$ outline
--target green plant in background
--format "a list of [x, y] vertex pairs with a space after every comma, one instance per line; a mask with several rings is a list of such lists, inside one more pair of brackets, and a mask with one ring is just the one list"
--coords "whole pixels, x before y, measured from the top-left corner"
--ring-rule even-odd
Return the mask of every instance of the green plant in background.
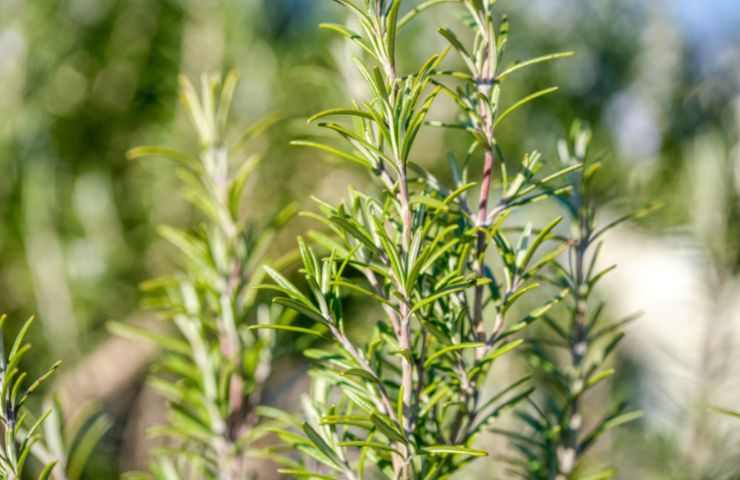
[[[50, 412], [49, 410], [36, 418], [26, 407], [26, 403], [43, 382], [49, 378], [59, 366], [58, 361], [35, 380], [28, 384], [28, 372], [21, 370], [20, 361], [30, 351], [31, 345], [23, 342], [34, 319], [29, 319], [15, 337], [10, 348], [6, 353], [4, 342], [4, 335], [0, 335], [0, 412], [0, 420], [3, 426], [3, 440], [0, 452], [0, 478], [10, 480], [20, 479], [28, 470], [26, 466], [32, 451], [37, 445], [43, 432], [43, 424]], [[44, 480], [49, 478], [57, 462], [56, 458], [42, 458], [42, 470], [38, 476], [39, 480]], [[0, 333], [5, 333], [7, 316], [1, 315], [0, 320]]]
[[[434, 55], [412, 74], [404, 74], [395, 58], [399, 30], [425, 8], [442, 2], [424, 2], [402, 16], [400, 0], [338, 0], [356, 17], [361, 33], [338, 24], [322, 24], [360, 46], [370, 61], [355, 62], [370, 89], [371, 98], [348, 108], [331, 109], [315, 115], [309, 120], [339, 134], [353, 148], [349, 151], [305, 139], [293, 143], [321, 149], [367, 168], [381, 189], [374, 194], [350, 190], [348, 199], [337, 207], [320, 202], [320, 214], [307, 214], [325, 224], [334, 235], [314, 234], [312, 239], [328, 253], [317, 256], [317, 249], [299, 241], [304, 273], [310, 291], [307, 295], [274, 270], [267, 270], [276, 284], [267, 287], [281, 294], [274, 302], [292, 308], [317, 322], [313, 334], [331, 339], [326, 349], [309, 349], [305, 355], [315, 360], [313, 394], [305, 400], [306, 422], [293, 419], [293, 428], [277, 432], [305, 456], [283, 472], [297, 477], [357, 479], [379, 473], [394, 479], [444, 479], [487, 451], [474, 448], [475, 440], [505, 408], [515, 405], [531, 393], [528, 375], [511, 383], [499, 381], [493, 394], [484, 394], [483, 387], [496, 360], [522, 345], [521, 333], [560, 299], [552, 295], [532, 310], [519, 308], [517, 302], [539, 290], [536, 275], [555, 259], [560, 250], [542, 251], [559, 219], [542, 228], [513, 228], [521, 234], [512, 242], [504, 225], [507, 215], [525, 205], [563, 191], [552, 183], [580, 166], [573, 165], [540, 179], [540, 154], [527, 154], [510, 177], [496, 145], [495, 128], [516, 109], [553, 89], [537, 93], [502, 109], [499, 99], [502, 80], [521, 67], [566, 55], [551, 55], [499, 70], [508, 27], [506, 21], [495, 22], [492, 1], [461, 1], [476, 36], [472, 49], [466, 48], [448, 28], [441, 31], [463, 58], [468, 72], [444, 71], [439, 68], [446, 54]], [[451, 157], [454, 184], [447, 188], [413, 160], [414, 143], [439, 92], [447, 92], [461, 108], [461, 121], [453, 124], [431, 123], [465, 130], [474, 137], [462, 165]], [[376, 304], [378, 319], [369, 338], [354, 338], [345, 328], [349, 322], [341, 301], [350, 293]], [[466, 199], [477, 183], [468, 180], [468, 164], [482, 151], [484, 163], [478, 204], [472, 209]], [[501, 168], [499, 200], [489, 207], [495, 167]], [[456, 90], [439, 82], [450, 75], [461, 82]], [[350, 118], [349, 126], [327, 120], [334, 117]]]
[[[45, 465], [57, 461], [50, 478], [114, 478], [121, 468], [146, 468], [151, 453], [141, 446], [145, 424], [166, 424], [158, 404], [148, 403], [149, 388], [141, 388], [140, 368], [154, 352], [149, 345], [108, 338], [103, 325], [138, 312], [136, 282], [167, 264], [150, 222], [185, 225], [192, 213], [175, 200], [166, 162], [147, 165], [148, 182], [137, 162], [126, 162], [124, 152], [143, 138], [155, 139], [182, 127], [173, 121], [178, 74], [230, 66], [249, 72], [249, 85], [240, 84], [232, 114], [245, 119], [271, 109], [299, 114], [341, 104], [342, 92], [357, 92], [352, 62], [345, 56], [357, 44], [335, 50], [333, 37], [310, 29], [315, 17], [337, 15], [336, 1], [296, 0], [197, 2], [47, 0], [42, 2], [0, 2], [0, 81], [3, 85], [0, 130], [0, 283], [2, 310], [22, 321], [34, 311], [42, 313], [24, 338], [35, 346], [20, 362], [32, 374], [61, 357], [66, 367], [53, 386], [68, 411], [93, 398], [112, 413], [115, 426], [91, 456], [88, 447], [103, 434], [105, 419], [54, 418], [62, 413], [56, 402], [40, 402], [52, 382], [45, 382], [26, 404], [26, 412], [50, 412], [32, 450], [23, 475], [34, 478]], [[477, 83], [472, 77], [488, 78], [490, 64], [481, 66], [487, 36], [483, 31], [476, 49], [470, 32], [448, 23], [458, 6], [479, 11], [491, 3], [456, 0], [406, 0], [399, 8], [401, 78], [442, 39], [432, 39], [437, 21], [456, 31], [467, 58], [458, 71], [436, 69], [432, 80], [466, 101], [464, 119], [480, 115], [477, 94], [503, 86], [501, 116], [511, 100], [555, 83], [563, 90], [507, 118], [496, 130], [494, 149], [484, 141], [473, 154], [464, 155], [464, 130], [420, 134], [410, 157], [439, 175], [441, 182], [424, 188], [413, 163], [409, 164], [410, 195], [478, 182], [469, 203], [478, 213], [481, 162], [493, 166], [487, 214], [498, 210], [506, 177], [500, 167], [516, 168], [521, 150], [544, 145], [547, 170], [550, 150], [574, 108], [592, 126], [596, 145], [616, 153], [598, 174], [592, 193], [600, 198], [606, 184], [621, 198], [662, 198], [667, 207], [648, 221], [611, 234], [600, 258], [624, 257], [625, 271], [605, 278], [615, 288], [598, 322], [611, 322], [610, 313], [644, 304], [650, 317], [622, 342], [632, 346], [599, 368], [616, 367], [618, 382], [606, 379], [580, 396], [581, 437], [588, 435], [618, 397], [645, 407], [647, 420], [605, 436], [580, 458], [573, 476], [599, 475], [599, 466], [613, 465], [624, 478], [708, 479], [733, 478], [739, 468], [735, 419], [709, 413], [706, 405], [731, 416], [738, 408], [733, 357], [740, 231], [736, 154], [738, 139], [736, 41], [723, 45], [738, 23], [728, 0], [709, 0], [713, 7], [692, 11], [685, 0], [666, 10], [658, 1], [591, 2], [560, 0], [496, 3], [510, 14], [512, 30], [505, 61], [571, 48], [579, 50], [578, 59], [529, 69], [498, 68], [497, 81]], [[261, 162], [259, 183], [248, 190], [255, 203], [249, 215], [262, 218], [287, 198], [305, 198], [314, 187], [323, 198], [337, 194], [337, 178], [381, 199], [360, 180], [361, 170], [314, 163], [310, 150], [288, 150], [289, 122], [270, 132], [269, 160]], [[537, 359], [534, 402], [549, 417], [557, 436], [498, 421], [494, 427], [544, 441], [546, 450], [537, 450], [531, 441], [518, 444], [535, 463], [525, 476], [547, 464], [558, 474], [557, 444], [565, 438], [557, 410], [572, 403], [547, 373], [550, 363]], [[541, 319], [524, 333], [524, 359], [541, 354], [572, 378], [570, 344]], [[361, 349], [365, 344], [369, 295], [345, 302], [346, 335]], [[494, 370], [482, 398], [527, 371], [512, 355]], [[470, 270], [504, 278], [494, 238], [481, 238], [486, 260]], [[511, 320], [562, 288], [532, 290], [505, 316]], [[571, 336], [572, 292], [564, 306], [549, 310], [547, 318]], [[166, 451], [161, 476], [180, 477], [188, 456]], [[486, 333], [493, 331], [495, 318], [485, 285], [478, 288]], [[311, 394], [318, 404], [337, 402], [337, 391], [316, 380]], [[561, 223], [545, 246], [570, 250], [564, 239], [577, 238]], [[517, 209], [502, 226], [515, 239], [515, 222], [527, 223], [530, 209]], [[440, 97], [430, 117], [447, 120], [451, 103]], [[545, 225], [553, 207], [531, 209], [533, 225]], [[487, 459], [456, 477], [489, 476]], [[477, 33], [488, 22], [469, 10], [464, 21]], [[483, 437], [473, 446], [497, 455], [500, 444]], [[522, 405], [521, 421], [542, 420], [535, 407]], [[303, 365], [282, 359], [280, 369], [300, 377]], [[448, 175], [442, 156], [451, 149], [460, 160]], [[604, 337], [588, 346], [596, 358], [609, 341]], [[276, 349], [294, 324], [279, 323]], [[672, 324], [684, 313], [676, 331], [660, 328], [660, 320]], [[418, 12], [442, 3], [439, 9], [410, 22]], [[177, 385], [182, 376], [163, 372], [161, 378]], [[8, 321], [7, 336], [18, 331], [21, 322]], [[468, 305], [475, 305], [476, 289], [467, 290]], [[356, 285], [357, 268], [347, 265], [346, 271]], [[347, 88], [339, 88], [337, 72], [345, 73]], [[599, 307], [592, 292], [587, 314]], [[353, 21], [348, 29], [361, 31], [362, 21]], [[276, 377], [264, 397], [271, 402]], [[469, 133], [482, 131], [465, 121]], [[351, 0], [365, 10], [364, 0]], [[643, 273], [632, 278], [631, 267]], [[497, 23], [497, 40], [504, 41]]]
[[625, 215], [599, 228], [596, 223], [596, 202], [594, 192], [594, 177], [601, 167], [599, 163], [589, 162], [587, 156], [591, 133], [575, 123], [571, 133], [572, 149], [565, 140], [559, 143], [560, 159], [566, 165], [584, 165], [569, 175], [572, 190], [570, 195], [560, 198], [571, 220], [570, 235], [563, 240], [567, 248], [566, 263], [552, 262], [551, 275], [542, 275], [556, 287], [567, 291], [566, 301], [557, 309], [543, 317], [549, 336], [528, 338], [527, 352], [531, 365], [543, 378], [544, 401], [541, 407], [531, 400], [532, 411], [518, 411], [519, 418], [534, 431], [523, 435], [517, 432], [499, 431], [511, 438], [512, 444], [526, 461], [513, 461], [513, 470], [523, 478], [550, 480], [610, 478], [616, 473], [610, 468], [588, 473], [584, 472], [584, 459], [587, 452], [605, 432], [639, 417], [639, 412], [629, 411], [626, 403], [600, 408], [583, 408], [585, 397], [597, 386], [614, 375], [614, 369], [609, 367], [607, 360], [624, 337], [623, 327], [635, 317], [631, 317], [612, 323], [605, 323], [604, 302], [595, 301], [594, 290], [597, 284], [614, 266], [599, 270], [597, 266], [602, 237], [608, 230], [634, 216]]
[[32, 447], [32, 454], [44, 464], [56, 463], [56, 467], [51, 472], [50, 478], [54, 480], [77, 480], [84, 478], [93, 455], [101, 440], [111, 428], [111, 421], [109, 416], [103, 413], [93, 405], [89, 405], [73, 419], [68, 418], [65, 414], [59, 400], [55, 397], [50, 397], [44, 403], [44, 410], [48, 413], [43, 425], [43, 430], [39, 432], [43, 436]]
[[266, 381], [270, 375], [275, 344], [274, 331], [254, 328], [286, 317], [280, 308], [260, 305], [255, 287], [262, 281], [261, 266], [277, 228], [291, 216], [290, 209], [281, 211], [265, 224], [258, 225], [247, 221], [242, 207], [245, 188], [260, 159], [259, 153], [240, 159], [244, 149], [252, 140], [277, 120], [275, 116], [259, 122], [233, 141], [226, 136], [230, 106], [237, 81], [236, 75], [231, 73], [222, 80], [217, 76], [202, 76], [200, 97], [189, 81], [182, 79], [181, 98], [197, 133], [200, 149], [196, 156], [165, 147], [139, 147], [130, 151], [129, 158], [164, 157], [175, 161], [183, 195], [203, 216], [203, 224], [188, 231], [163, 226], [160, 233], [180, 250], [182, 270], [175, 274], [147, 282], [144, 287], [151, 295], [148, 304], [172, 320], [178, 334], [163, 335], [121, 324], [112, 324], [113, 330], [123, 335], [149, 338], [160, 345], [163, 352], [157, 364], [157, 376], [150, 382], [169, 402], [168, 423], [154, 430], [170, 440], [153, 469], [156, 479], [209, 478], [227, 480], [246, 478], [248, 473], [247, 456], [258, 453], [254, 445], [266, 430], [258, 424], [255, 408], [261, 403]]

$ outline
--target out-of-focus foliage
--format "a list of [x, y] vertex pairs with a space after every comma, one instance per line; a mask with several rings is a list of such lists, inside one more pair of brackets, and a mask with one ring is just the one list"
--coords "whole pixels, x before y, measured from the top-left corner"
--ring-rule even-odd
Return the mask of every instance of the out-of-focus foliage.
[[613, 478], [616, 472], [611, 466], [592, 466], [585, 460], [599, 439], [610, 430], [641, 417], [640, 411], [628, 411], [629, 403], [619, 398], [607, 398], [605, 404], [585, 409], [583, 405], [594, 389], [616, 373], [607, 363], [625, 337], [624, 328], [634, 317], [611, 322], [604, 322], [605, 303], [594, 300], [597, 285], [615, 266], [597, 267], [605, 233], [637, 215], [624, 215], [602, 226], [596, 226], [596, 209], [591, 188], [602, 165], [589, 161], [588, 154], [591, 132], [584, 129], [576, 122], [571, 133], [572, 146], [564, 140], [559, 144], [560, 161], [565, 165], [582, 165], [581, 169], [569, 174], [570, 194], [561, 198], [571, 223], [571, 233], [562, 240], [568, 249], [562, 260], [554, 262], [550, 273], [541, 277], [557, 289], [567, 291], [565, 301], [545, 315], [541, 331], [529, 339], [527, 349], [530, 364], [542, 381], [542, 386], [531, 402], [531, 409], [517, 411], [517, 417], [533, 432], [507, 431], [499, 432], [510, 438], [520, 457], [512, 461], [512, 469], [523, 478], [538, 479], [565, 478]]
[[32, 454], [45, 464], [55, 463], [50, 478], [54, 480], [78, 480], [94, 469], [92, 458], [102, 437], [107, 433], [111, 426], [111, 422], [107, 415], [100, 413], [95, 405], [89, 405], [73, 419], [67, 417], [61, 404], [57, 397], [50, 397], [43, 404], [47, 416], [43, 424], [43, 429], [38, 431], [39, 441], [32, 446]]
[[[368, 91], [354, 71], [352, 48], [314, 27], [321, 18], [343, 23], [345, 14], [329, 0], [2, 0], [0, 10], [0, 307], [15, 319], [39, 312], [31, 374], [38, 374], [57, 357], [65, 359], [65, 372], [81, 368], [108, 335], [102, 326], [109, 320], [124, 320], [139, 308], [138, 282], [172, 269], [172, 256], [156, 234], [156, 224], [189, 224], [190, 210], [172, 199], [177, 181], [171, 167], [161, 162], [142, 163], [126, 161], [125, 152], [135, 145], [188, 137], [184, 114], [176, 110], [177, 75], [237, 68], [242, 77], [233, 112], [239, 124], [273, 111], [300, 116], [341, 104], [343, 98], [366, 98]], [[608, 310], [620, 310], [621, 293], [656, 278], [661, 271], [674, 282], [645, 290], [637, 308], [660, 301], [673, 306], [654, 310], [633, 325], [622, 354], [615, 357], [619, 395], [645, 411], [645, 418], [592, 452], [594, 459], [608, 458], [624, 478], [730, 478], [737, 459], [736, 423], [705, 408], [708, 403], [737, 411], [740, 397], [727, 379], [733, 377], [736, 307], [730, 300], [736, 296], [740, 250], [738, 158], [739, 14], [735, 0], [677, 1], [498, 0], [511, 17], [510, 59], [527, 59], [549, 51], [575, 51], [573, 58], [523, 71], [504, 95], [507, 102], [555, 84], [559, 94], [542, 98], [502, 123], [498, 140], [511, 161], [537, 146], [548, 163], [556, 160], [556, 140], [566, 135], [572, 117], [584, 118], [594, 131], [592, 154], [605, 165], [593, 192], [598, 204], [617, 198], [600, 209], [606, 218], [628, 212], [648, 199], [659, 199], [665, 207], [639, 223], [644, 229], [630, 261], [642, 266], [637, 276], [620, 284]], [[366, 179], [354, 168], [317, 160], [315, 153], [287, 146], [289, 139], [306, 134], [301, 122], [288, 122], [268, 133], [269, 150], [248, 201], [262, 207], [249, 213], [262, 219], [293, 198], [303, 203], [310, 193], [333, 202], [344, 194], [346, 184], [364, 185]], [[139, 409], [134, 407], [141, 382], [130, 381], [116, 398], [101, 398], [116, 423], [92, 461], [100, 473], [88, 472], [88, 478], [106, 478], [130, 463]], [[449, 21], [453, 5], [438, 5], [407, 26], [398, 55], [406, 62], [419, 62], [445, 46], [436, 29]], [[462, 149], [464, 133], [421, 133], [417, 142], [418, 161], [443, 181], [449, 180], [445, 151]], [[671, 261], [691, 264], [692, 292], [707, 309], [682, 317], [685, 305], [676, 301], [682, 285], [674, 263], [649, 263], [647, 246], [658, 241]], [[298, 222], [273, 243], [277, 255], [291, 248], [289, 239], [302, 224]], [[677, 355], [669, 346], [683, 337], [700, 339]], [[454, 105], [440, 102], [431, 117], [449, 119]], [[360, 301], [348, 305], [358, 320], [368, 315]], [[606, 243], [603, 256], [624, 247]], [[602, 402], [600, 393], [583, 408]]]
[[[38, 415], [31, 414], [26, 404], [39, 388], [54, 372], [60, 364], [55, 364], [38, 378], [31, 381], [27, 380], [28, 372], [22, 370], [20, 363], [22, 358], [29, 353], [30, 344], [26, 343], [26, 336], [33, 320], [29, 318], [12, 341], [10, 349], [6, 352], [4, 346], [0, 351], [0, 419], [3, 429], [3, 440], [0, 455], [0, 478], [10, 480], [21, 478], [28, 470], [27, 465], [33, 457], [31, 453], [37, 446], [39, 434], [49, 412]], [[52, 457], [48, 458], [40, 457], [41, 467], [37, 476], [38, 480], [45, 480], [49, 478], [59, 459]], [[0, 342], [4, 342], [7, 317], [3, 314], [0, 318]]]
[[181, 79], [181, 97], [201, 147], [196, 155], [166, 147], [146, 146], [134, 148], [127, 153], [130, 159], [149, 159], [158, 157], [172, 162], [182, 183], [181, 194], [205, 218], [198, 228], [188, 231], [163, 226], [159, 232], [181, 253], [183, 266], [180, 272], [145, 282], [144, 287], [150, 295], [147, 303], [176, 325], [177, 335], [171, 336], [134, 328], [124, 323], [112, 323], [112, 330], [125, 336], [154, 341], [164, 352], [157, 362], [158, 377], [151, 384], [169, 403], [167, 424], [157, 427], [158, 433], [170, 440], [153, 469], [156, 478], [239, 479], [251, 474], [245, 463], [256, 449], [254, 445], [267, 431], [264, 425], [259, 425], [255, 410], [262, 402], [266, 383], [271, 374], [276, 349], [275, 336], [267, 324], [278, 321], [286, 329], [292, 317], [258, 302], [256, 286], [261, 282], [265, 257], [278, 228], [291, 216], [291, 208], [279, 212], [262, 225], [247, 221], [244, 212], [244, 194], [261, 159], [261, 153], [248, 151], [255, 139], [280, 120], [273, 116], [257, 122], [233, 138], [230, 134], [230, 111], [238, 80], [233, 71], [222, 80], [217, 76], [203, 75], [198, 93], [190, 80]]

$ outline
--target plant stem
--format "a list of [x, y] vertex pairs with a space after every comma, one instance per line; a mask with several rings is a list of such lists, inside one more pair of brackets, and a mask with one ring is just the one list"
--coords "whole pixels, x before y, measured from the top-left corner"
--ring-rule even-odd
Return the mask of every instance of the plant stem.
[[412, 239], [412, 218], [409, 200], [408, 184], [405, 170], [402, 171], [399, 180], [399, 200], [401, 208], [402, 222], [402, 244], [404, 253], [408, 254], [409, 247]]
[[574, 306], [572, 324], [570, 352], [576, 390], [571, 393], [568, 423], [565, 427], [565, 438], [563, 444], [557, 453], [558, 457], [559, 473], [557, 479], [569, 477], [577, 466], [579, 437], [582, 427], [583, 420], [580, 408], [579, 390], [585, 381], [582, 369], [583, 361], [588, 352], [587, 334], [588, 302], [586, 290], [588, 281], [585, 274], [585, 266], [587, 253], [590, 243], [590, 232], [588, 219], [585, 212], [581, 211], [579, 215], [578, 236], [573, 247], [574, 257]]
[[219, 330], [219, 346], [222, 356], [236, 369], [229, 379], [228, 394], [228, 410], [225, 420], [226, 429], [217, 451], [219, 456], [219, 475], [221, 480], [236, 480], [243, 477], [244, 461], [234, 447], [246, 426], [249, 403], [245, 398], [244, 381], [240, 367], [240, 353], [242, 349], [237, 329], [234, 310], [235, 294], [246, 281], [242, 272], [242, 263], [237, 253], [236, 247], [238, 240], [238, 227], [228, 207], [229, 171], [229, 152], [224, 146], [216, 144], [207, 149], [205, 154], [209, 163], [215, 167], [211, 171], [211, 181], [215, 199], [221, 211], [221, 221], [216, 224], [216, 239], [220, 242], [225, 253], [225, 267], [219, 301], [220, 313], [218, 324]]
[[[414, 413], [415, 409], [413, 404], [414, 394], [413, 380], [414, 368], [411, 334], [411, 316], [408, 295], [402, 285], [402, 279], [398, 279], [402, 297], [400, 306], [399, 345], [402, 352], [401, 359], [402, 374], [401, 385], [403, 397], [403, 428], [406, 436], [410, 437], [413, 433]], [[412, 219], [410, 207], [407, 178], [404, 164], [399, 179], [399, 199], [401, 207], [402, 221], [402, 245], [404, 254], [409, 255], [412, 233]], [[395, 472], [399, 478], [413, 478], [410, 469], [410, 451], [405, 451], [406, 457], [401, 467], [401, 471]]]
[[[492, 149], [487, 149], [484, 155], [484, 166], [478, 208], [478, 213], [476, 221], [478, 227], [481, 228], [486, 223], [488, 215], [488, 206], [494, 161], [495, 157], [494, 153]], [[473, 316], [473, 326], [478, 342], [485, 342], [486, 336], [483, 321], [483, 303], [484, 285], [476, 285], [474, 293]], [[474, 265], [474, 271], [479, 278], [484, 277], [484, 258], [487, 245], [485, 232], [479, 231], [477, 235], [476, 254]], [[476, 349], [476, 358], [480, 360], [485, 352], [485, 347]]]
[[[487, 224], [489, 199], [495, 160], [495, 145], [492, 108], [488, 102], [481, 101], [478, 108], [481, 120], [479, 127], [480, 132], [486, 139], [483, 170], [476, 222], [476, 227], [482, 228]], [[484, 285], [477, 285], [474, 292], [473, 315], [473, 328], [478, 342], [486, 342], [485, 328], [483, 322], [483, 307]], [[484, 37], [486, 54], [490, 52], [495, 48], [496, 39], [493, 33], [493, 28], [485, 28], [485, 23], [492, 23], [489, 2], [484, 2], [483, 11], [472, 12], [479, 25], [480, 32]], [[476, 78], [477, 88], [482, 99], [488, 99], [491, 92], [491, 87], [495, 72], [495, 67], [489, 60], [483, 60], [477, 73]], [[487, 244], [485, 232], [479, 230], [477, 237], [474, 267], [474, 271], [481, 280], [485, 273], [485, 255], [487, 248]], [[476, 359], [481, 359], [485, 353], [485, 347], [480, 347], [475, 350]], [[488, 58], [488, 54], [483, 58]]]

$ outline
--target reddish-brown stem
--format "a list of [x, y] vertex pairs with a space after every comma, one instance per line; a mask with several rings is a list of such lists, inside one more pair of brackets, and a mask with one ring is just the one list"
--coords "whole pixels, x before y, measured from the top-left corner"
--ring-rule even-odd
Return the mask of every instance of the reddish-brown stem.
[[[484, 158], [484, 166], [478, 208], [478, 212], [476, 222], [479, 228], [483, 227], [487, 221], [490, 190], [492, 179], [493, 169], [495, 158], [493, 150], [494, 149], [490, 148], [485, 151]], [[478, 342], [485, 342], [486, 336], [483, 321], [483, 303], [484, 285], [477, 285], [474, 292], [473, 315], [473, 326]], [[476, 275], [481, 279], [484, 274], [484, 258], [486, 246], [486, 236], [484, 232], [479, 231], [477, 237], [475, 262], [474, 267]], [[483, 354], [486, 347], [481, 347], [476, 350], [476, 355], [479, 359]]]

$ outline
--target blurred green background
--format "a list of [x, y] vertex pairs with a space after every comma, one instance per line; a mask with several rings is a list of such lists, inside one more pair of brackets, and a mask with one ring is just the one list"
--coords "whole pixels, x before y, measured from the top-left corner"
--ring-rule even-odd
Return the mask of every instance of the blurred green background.
[[[147, 465], [147, 446], [142, 431], [161, 417], [161, 404], [144, 385], [146, 366], [155, 353], [149, 347], [110, 338], [104, 323], [113, 320], [157, 324], [140, 310], [139, 281], [173, 269], [173, 251], [155, 234], [158, 223], [189, 225], [195, 217], [176, 193], [177, 182], [170, 164], [155, 161], [138, 163], [125, 159], [126, 150], [139, 144], [159, 143], [188, 148], [194, 142], [177, 102], [177, 77], [235, 68], [240, 74], [233, 125], [244, 125], [272, 111], [289, 116], [264, 139], [268, 154], [250, 194], [250, 215], [265, 216], [291, 201], [311, 209], [310, 195], [336, 201], [350, 184], [360, 186], [367, 180], [363, 172], [287, 145], [292, 138], [317, 134], [302, 121], [307, 114], [363, 96], [364, 88], [346, 44], [316, 27], [320, 21], [343, 21], [343, 12], [327, 0], [0, 0], [0, 308], [16, 323], [35, 312], [40, 317], [34, 329], [36, 355], [28, 368], [38, 371], [57, 357], [66, 362], [56, 384], [72, 413], [86, 402], [96, 401], [116, 422], [87, 473], [89, 478], [115, 478], [121, 471]], [[554, 83], [562, 89], [519, 112], [500, 132], [499, 141], [510, 160], [535, 147], [554, 160], [556, 140], [565, 135], [573, 118], [583, 118], [595, 131], [595, 150], [608, 166], [602, 194], [607, 214], [657, 201], [664, 206], [639, 224], [620, 229], [607, 244], [607, 257], [621, 266], [604, 288], [613, 315], [643, 311], [621, 353], [615, 396], [626, 398], [647, 413], [642, 421], [611, 437], [597, 453], [620, 469], [621, 479], [738, 479], [740, 424], [707, 411], [706, 404], [740, 407], [740, 220], [740, 5], [737, 0], [499, 0], [499, 9], [511, 17], [509, 62], [561, 50], [576, 50], [575, 58], [528, 70], [511, 83], [505, 98], [513, 99]], [[444, 47], [436, 27], [460, 21], [445, 5], [426, 14], [402, 36], [403, 64], [412, 65]], [[417, 160], [445, 178], [447, 150], [460, 150], [462, 138], [432, 130], [423, 134]], [[274, 248], [288, 250], [307, 223], [297, 219], [284, 232]], [[449, 117], [451, 107], [442, 102], [432, 116]]]

